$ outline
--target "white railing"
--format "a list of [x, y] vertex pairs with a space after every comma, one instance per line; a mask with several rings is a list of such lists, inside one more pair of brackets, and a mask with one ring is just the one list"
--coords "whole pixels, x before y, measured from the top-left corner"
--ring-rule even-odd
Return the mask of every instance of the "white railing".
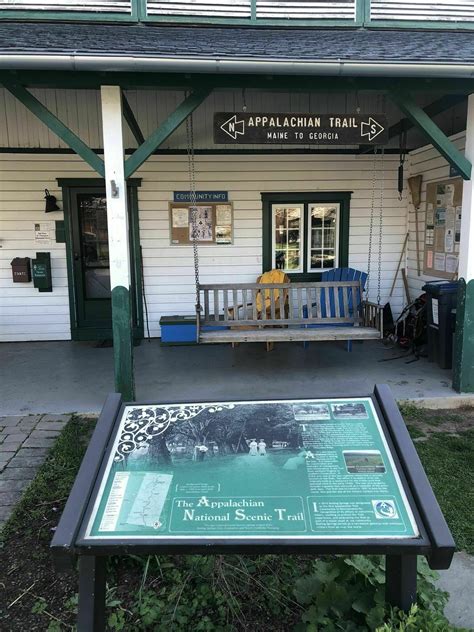
[[251, 18], [251, 0], [151, 0], [147, 0], [147, 15], [165, 15], [207, 17], [240, 18]]
[[424, 21], [445, 22], [474, 22], [474, 0], [371, 0], [371, 11], [370, 13], [371, 21], [376, 22], [382, 20]]
[[318, 0], [256, 0], [256, 17], [266, 19], [276, 18], [291, 19], [355, 19], [356, 4], [354, 0], [340, 0], [336, 1]]
[[1, 15], [1, 10], [24, 10], [47, 11], [82, 12], [131, 13], [131, 0], [28, 0], [0, 0], [0, 17]]

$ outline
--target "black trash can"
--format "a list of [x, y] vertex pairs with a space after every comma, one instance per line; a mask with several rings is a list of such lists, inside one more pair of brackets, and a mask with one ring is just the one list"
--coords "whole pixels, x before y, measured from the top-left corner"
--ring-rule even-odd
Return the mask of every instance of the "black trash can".
[[455, 329], [455, 324], [456, 318], [454, 310], [457, 304], [458, 282], [441, 282], [430, 282], [424, 285], [422, 289], [427, 295], [428, 361], [436, 361], [441, 368], [447, 369], [452, 368], [453, 344], [453, 333]]

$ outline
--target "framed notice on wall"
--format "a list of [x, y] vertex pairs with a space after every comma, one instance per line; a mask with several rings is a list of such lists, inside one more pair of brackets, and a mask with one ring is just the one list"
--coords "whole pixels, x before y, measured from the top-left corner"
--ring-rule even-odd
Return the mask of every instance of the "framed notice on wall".
[[423, 270], [425, 274], [442, 278], [451, 279], [455, 278], [458, 270], [459, 246], [460, 242], [462, 194], [463, 182], [461, 178], [456, 178], [427, 184], [425, 233], [424, 264]]
[[[232, 244], [233, 238], [233, 208], [231, 202], [219, 203], [205, 202], [196, 205], [196, 240], [200, 245], [213, 244]], [[190, 245], [193, 240], [193, 228], [191, 206], [187, 203], [170, 203], [170, 239], [172, 245]]]

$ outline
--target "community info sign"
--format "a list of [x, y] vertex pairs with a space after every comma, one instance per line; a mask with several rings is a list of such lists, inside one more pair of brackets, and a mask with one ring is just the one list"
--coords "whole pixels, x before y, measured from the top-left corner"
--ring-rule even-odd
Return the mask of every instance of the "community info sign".
[[87, 539], [113, 538], [182, 540], [188, 538], [273, 540], [284, 539], [411, 538], [419, 536], [418, 529], [373, 401], [367, 398], [145, 405], [128, 405], [124, 409], [85, 533]]

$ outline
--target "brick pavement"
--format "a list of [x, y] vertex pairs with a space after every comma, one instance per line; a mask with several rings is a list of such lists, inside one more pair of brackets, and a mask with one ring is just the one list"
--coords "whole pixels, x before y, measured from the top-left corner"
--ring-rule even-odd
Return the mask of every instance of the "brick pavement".
[[0, 417], [0, 528], [9, 517], [15, 505], [33, 479], [59, 434], [72, 415], [60, 415], [44, 414], [37, 415]]

